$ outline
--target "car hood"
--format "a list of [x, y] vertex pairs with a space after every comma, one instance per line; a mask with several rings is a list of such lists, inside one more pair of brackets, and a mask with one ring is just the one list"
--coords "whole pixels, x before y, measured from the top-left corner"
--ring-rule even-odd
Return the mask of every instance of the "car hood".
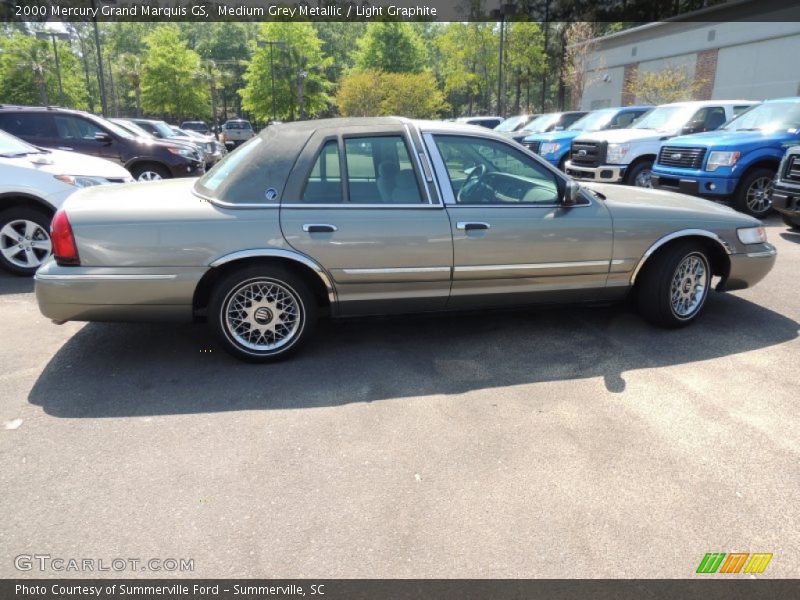
[[535, 133], [528, 136], [523, 141], [540, 141], [544, 143], [551, 142], [562, 142], [571, 141], [583, 133], [575, 130], [562, 130], [546, 133]]
[[583, 133], [576, 138], [576, 141], [606, 141], [610, 143], [620, 143], [642, 141], [654, 141], [668, 138], [675, 133], [658, 131], [650, 129], [616, 129], [614, 130], [608, 130]]
[[629, 186], [614, 185], [588, 182], [580, 184], [605, 196], [605, 203], [613, 215], [618, 212], [623, 212], [630, 217], [632, 211], [651, 216], [655, 210], [667, 218], [671, 214], [677, 217], [686, 218], [696, 217], [700, 221], [722, 221], [744, 227], [759, 226], [761, 221], [738, 212], [729, 207], [704, 199], [668, 191]]
[[0, 159], [7, 164], [31, 168], [56, 175], [95, 176], [109, 178], [131, 178], [130, 173], [123, 167], [109, 160], [69, 151], [49, 150], [40, 154], [34, 154], [17, 157], [5, 158]]
[[751, 145], [763, 146], [771, 142], [778, 143], [789, 140], [797, 140], [797, 134], [794, 130], [790, 131], [783, 130], [777, 131], [730, 131], [719, 130], [709, 132], [680, 136], [671, 139], [668, 145], [693, 146], [699, 146], [708, 148], [715, 147], [722, 147], [739, 148]]

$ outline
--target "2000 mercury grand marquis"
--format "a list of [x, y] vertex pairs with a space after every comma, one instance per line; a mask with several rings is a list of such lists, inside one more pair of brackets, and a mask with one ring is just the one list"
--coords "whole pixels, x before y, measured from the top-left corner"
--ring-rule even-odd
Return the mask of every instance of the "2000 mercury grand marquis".
[[52, 225], [54, 256], [36, 273], [36, 294], [42, 313], [57, 322], [72, 320], [127, 321], [206, 318], [227, 350], [244, 360], [275, 360], [299, 348], [321, 313], [336, 316], [549, 303], [614, 301], [634, 292], [643, 317], [657, 325], [675, 328], [697, 319], [716, 276], [716, 291], [743, 289], [761, 280], [773, 266], [776, 253], [759, 221], [708, 201], [669, 192], [595, 184], [580, 186], [521, 146], [494, 132], [466, 125], [382, 118], [323, 120], [270, 126], [196, 181], [179, 180], [81, 190], [55, 216]]

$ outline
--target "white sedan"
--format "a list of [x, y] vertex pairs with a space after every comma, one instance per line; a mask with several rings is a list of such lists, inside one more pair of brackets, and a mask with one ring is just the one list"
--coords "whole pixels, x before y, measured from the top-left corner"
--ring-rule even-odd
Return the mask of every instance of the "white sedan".
[[112, 183], [132, 182], [133, 178], [126, 169], [110, 161], [73, 152], [43, 149], [27, 143], [5, 132], [0, 130], [0, 267], [14, 274], [31, 276], [50, 255], [52, 246], [50, 238], [49, 225], [54, 213], [72, 193], [81, 188]]

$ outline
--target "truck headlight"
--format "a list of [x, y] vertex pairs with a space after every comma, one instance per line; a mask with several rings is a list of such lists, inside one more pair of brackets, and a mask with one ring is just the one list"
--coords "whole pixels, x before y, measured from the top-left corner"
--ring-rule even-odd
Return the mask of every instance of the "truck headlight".
[[743, 228], [737, 229], [737, 236], [741, 243], [747, 245], [752, 244], [765, 243], [767, 240], [766, 232], [764, 227], [752, 227], [750, 228]]
[[540, 147], [540, 154], [543, 155], [548, 154], [552, 154], [558, 152], [561, 146], [559, 143], [542, 143]]
[[713, 171], [722, 166], [734, 166], [740, 156], [740, 152], [736, 151], [712, 151], [709, 155], [706, 166], [706, 170]]
[[88, 187], [107, 184], [108, 180], [101, 177], [82, 176], [64, 175], [56, 175], [55, 178], [64, 183], [80, 188]]
[[607, 162], [614, 164], [623, 164], [625, 155], [630, 151], [630, 143], [623, 143], [621, 144], [609, 144], [607, 151]]

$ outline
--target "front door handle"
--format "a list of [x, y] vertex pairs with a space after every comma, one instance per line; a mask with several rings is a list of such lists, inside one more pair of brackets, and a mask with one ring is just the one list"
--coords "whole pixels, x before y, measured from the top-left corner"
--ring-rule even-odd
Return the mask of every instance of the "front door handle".
[[302, 228], [304, 232], [313, 233], [331, 233], [337, 231], [337, 227], [335, 225], [327, 224], [304, 224]]
[[489, 223], [483, 222], [457, 222], [457, 229], [466, 231], [473, 230], [485, 230], [491, 227]]

